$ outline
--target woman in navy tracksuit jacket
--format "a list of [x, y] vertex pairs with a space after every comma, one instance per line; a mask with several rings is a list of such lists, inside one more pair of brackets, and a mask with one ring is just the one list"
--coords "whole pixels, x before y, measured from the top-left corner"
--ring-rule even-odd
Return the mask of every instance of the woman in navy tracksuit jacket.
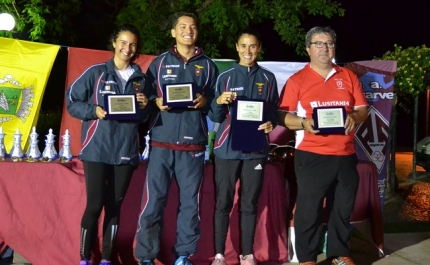
[[[233, 204], [236, 181], [240, 176], [241, 190], [240, 206], [241, 224], [241, 240], [242, 254], [240, 258], [241, 264], [251, 265], [255, 263], [253, 255], [253, 246], [256, 221], [257, 205], [263, 182], [264, 170], [269, 150], [269, 143], [266, 134], [266, 140], [264, 144], [264, 150], [260, 152], [248, 152], [236, 151], [232, 149], [231, 127], [231, 103], [238, 98], [257, 99], [263, 99], [265, 103], [264, 115], [265, 119], [256, 130], [264, 130], [267, 135], [277, 124], [278, 116], [277, 117], [278, 96], [277, 83], [273, 73], [259, 66], [256, 61], [261, 45], [257, 32], [247, 29], [240, 34], [236, 46], [240, 59], [233, 67], [220, 74], [217, 82], [215, 96], [209, 116], [215, 122], [220, 123], [214, 145], [215, 165], [216, 198], [215, 221], [215, 247], [216, 255], [212, 265], [225, 265], [224, 255], [226, 238], [229, 224], [229, 217]], [[247, 134], [242, 136], [247, 139]]]
[[[81, 222], [81, 245], [80, 250], [81, 260], [80, 265], [88, 265], [91, 258], [91, 250], [98, 230], [97, 226], [99, 217], [104, 206], [105, 212], [103, 230], [102, 265], [110, 264], [109, 260], [113, 243], [117, 232], [121, 204], [131, 179], [133, 172], [138, 166], [140, 159], [138, 137], [138, 124], [145, 119], [145, 107], [148, 101], [147, 97], [144, 95], [147, 79], [138, 65], [131, 62], [136, 58], [139, 33], [135, 27], [130, 25], [126, 25], [117, 28], [111, 37], [112, 49], [115, 56], [109, 61], [91, 66], [68, 88], [66, 95], [67, 109], [71, 116], [82, 120], [82, 134], [81, 138], [82, 148], [78, 157], [83, 160], [86, 184], [87, 203]], [[121, 95], [126, 94], [135, 94], [139, 105], [138, 112], [141, 120], [121, 121], [105, 119], [105, 113], [104, 97], [109, 94]]]

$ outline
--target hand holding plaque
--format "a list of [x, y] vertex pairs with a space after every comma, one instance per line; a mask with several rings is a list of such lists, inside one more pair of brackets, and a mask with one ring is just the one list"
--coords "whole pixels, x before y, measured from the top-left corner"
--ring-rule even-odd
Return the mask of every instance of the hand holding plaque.
[[237, 93], [235, 92], [225, 91], [216, 99], [216, 103], [220, 105], [225, 104], [230, 104], [236, 99], [237, 95]]
[[148, 99], [143, 93], [139, 92], [137, 93], [136, 94], [136, 99], [139, 105], [140, 110], [141, 109], [144, 109], [148, 103]]
[[250, 99], [237, 99], [233, 101], [232, 114], [231, 134], [232, 142], [232, 149], [234, 150], [246, 152], [258, 152], [263, 151], [266, 139], [264, 130], [259, 130], [259, 126], [263, 123], [264, 117], [264, 100]]
[[166, 106], [176, 108], [187, 108], [190, 106], [194, 106], [193, 102], [196, 98], [195, 89], [193, 83], [179, 83], [175, 84], [163, 84], [162, 88], [163, 94], [163, 104]]
[[312, 116], [314, 121], [314, 129], [319, 130], [319, 134], [334, 134], [345, 133], [345, 123], [347, 115], [346, 116], [346, 111], [344, 106], [337, 106], [335, 107], [320, 107], [314, 108]]
[[139, 109], [137, 100], [135, 94], [125, 95], [107, 94], [103, 96], [105, 100], [104, 108], [106, 112], [105, 119], [114, 120], [139, 120]]
[[199, 93], [196, 94], [196, 99], [192, 102], [196, 105], [192, 106], [187, 107], [189, 108], [198, 109], [205, 107], [207, 103], [207, 99], [202, 95]]

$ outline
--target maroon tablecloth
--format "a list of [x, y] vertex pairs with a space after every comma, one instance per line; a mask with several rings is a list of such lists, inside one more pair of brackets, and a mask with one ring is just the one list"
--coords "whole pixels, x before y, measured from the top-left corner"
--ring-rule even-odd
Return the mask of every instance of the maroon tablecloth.
[[[44, 163], [14, 162], [6, 161], [0, 163], [0, 211], [2, 215], [0, 221], [0, 250], [6, 243], [35, 265], [79, 264], [79, 237], [80, 221], [85, 205], [85, 186], [82, 163], [76, 159], [63, 165], [57, 162]], [[286, 191], [282, 164], [278, 163], [269, 163], [266, 168], [262, 194], [259, 201], [258, 220], [255, 238], [255, 256], [258, 261], [278, 263], [286, 262], [288, 258], [287, 247]], [[133, 247], [146, 169], [146, 165], [142, 164], [135, 172], [121, 209], [121, 219], [115, 248], [113, 252], [113, 264], [136, 265], [133, 255]], [[212, 164], [207, 164], [205, 175], [201, 190], [200, 212], [202, 233], [197, 252], [191, 259], [195, 265], [210, 263], [214, 254], [213, 237], [213, 217], [215, 201]], [[157, 263], [172, 264], [174, 260], [171, 250], [175, 243], [176, 227], [176, 211], [178, 203], [178, 188], [175, 181], [171, 188], [168, 202], [165, 212], [162, 246]], [[236, 203], [233, 212], [227, 242], [226, 258], [229, 264], [237, 264], [240, 251], [239, 239], [238, 207]], [[100, 257], [99, 248], [96, 244], [94, 260], [98, 261]]]

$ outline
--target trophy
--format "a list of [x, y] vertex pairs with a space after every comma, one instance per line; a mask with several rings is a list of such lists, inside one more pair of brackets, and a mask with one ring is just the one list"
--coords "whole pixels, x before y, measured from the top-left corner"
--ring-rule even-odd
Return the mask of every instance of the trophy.
[[145, 137], [145, 148], [140, 158], [142, 160], [148, 160], [149, 150], [149, 139], [150, 141], [149, 131]]
[[59, 153], [59, 159], [61, 163], [63, 163], [71, 161], [73, 156], [71, 151], [70, 144], [70, 137], [68, 129], [67, 130], [66, 128], [65, 133], [62, 137], [63, 143], [63, 145]]
[[10, 156], [13, 162], [22, 161], [24, 154], [21, 145], [21, 138], [22, 134], [20, 132], [18, 128], [17, 127], [15, 135], [14, 136], [13, 146], [11, 152], [10, 151]]
[[5, 135], [2, 130], [2, 127], [0, 127], [0, 161], [4, 161], [7, 155], [4, 143], [4, 139]]
[[46, 162], [50, 162], [56, 159], [58, 156], [57, 152], [54, 145], [55, 141], [55, 136], [56, 135], [52, 134], [52, 129], [49, 129], [49, 133], [46, 136], [45, 144], [46, 142], [45, 148], [42, 154], [41, 161]]
[[30, 145], [28, 150], [26, 154], [26, 160], [29, 162], [33, 162], [38, 161], [41, 156], [41, 153], [38, 147], [38, 134], [36, 133], [36, 129], [33, 125], [32, 132], [30, 135]]

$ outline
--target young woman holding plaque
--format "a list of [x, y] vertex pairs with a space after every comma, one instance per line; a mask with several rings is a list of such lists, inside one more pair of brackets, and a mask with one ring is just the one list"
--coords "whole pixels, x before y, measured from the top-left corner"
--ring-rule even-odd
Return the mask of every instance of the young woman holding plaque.
[[[70, 115], [82, 121], [82, 147], [79, 157], [83, 161], [85, 176], [87, 201], [85, 210], [81, 220], [80, 253], [81, 258], [80, 265], [89, 265], [91, 258], [91, 251], [98, 229], [98, 220], [103, 207], [105, 211], [103, 226], [102, 260], [100, 265], [109, 265], [110, 261], [111, 250], [118, 230], [120, 207], [130, 182], [133, 172], [137, 168], [140, 158], [138, 143], [138, 124], [145, 119], [145, 110], [148, 100], [145, 95], [147, 87], [146, 82], [146, 76], [137, 64], [133, 63], [138, 55], [139, 33], [133, 25], [125, 25], [117, 28], [111, 36], [109, 45], [114, 54], [113, 58], [109, 61], [91, 66], [69, 87], [66, 93], [67, 108]], [[129, 118], [123, 117], [116, 119], [108, 118], [104, 98], [108, 95], [135, 95], [138, 103], [138, 117]]]
[[[229, 217], [233, 206], [236, 182], [240, 178], [241, 189], [240, 198], [241, 255], [239, 257], [241, 265], [252, 265], [256, 264], [253, 254], [253, 246], [256, 223], [257, 205], [263, 182], [265, 164], [268, 156], [269, 146], [267, 135], [277, 124], [278, 117], [277, 113], [278, 97], [277, 83], [274, 74], [266, 69], [261, 67], [257, 63], [257, 58], [261, 48], [261, 43], [258, 33], [250, 28], [240, 33], [236, 44], [239, 60], [231, 68], [220, 74], [216, 85], [215, 100], [213, 101], [209, 115], [212, 121], [220, 123], [214, 145], [215, 163], [216, 205], [214, 221], [215, 227], [215, 257], [212, 265], [225, 265], [226, 261], [224, 256], [226, 239], [229, 223]], [[249, 130], [235, 131], [234, 121], [238, 121], [232, 116], [238, 113], [239, 104], [233, 103], [242, 99], [247, 100], [260, 100], [265, 103], [262, 111], [258, 116], [263, 116], [263, 120]], [[231, 136], [235, 133], [240, 133], [242, 138], [247, 138], [251, 135], [258, 134], [259, 129], [264, 131], [262, 142], [254, 147], [259, 150], [252, 150], [253, 141], [244, 146], [240, 146], [234, 142], [237, 138]], [[260, 150], [258, 146], [263, 146]]]

